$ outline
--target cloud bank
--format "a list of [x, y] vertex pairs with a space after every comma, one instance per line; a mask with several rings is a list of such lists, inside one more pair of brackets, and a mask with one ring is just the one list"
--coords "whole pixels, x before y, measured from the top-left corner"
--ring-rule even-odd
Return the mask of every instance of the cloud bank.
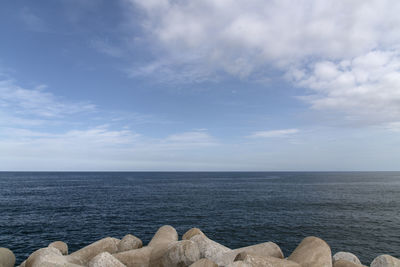
[[141, 10], [145, 16], [142, 22], [147, 38], [154, 50], [158, 60], [138, 70], [133, 74], [167, 74], [182, 78], [180, 70], [185, 69], [184, 78], [189, 82], [212, 77], [222, 72], [228, 75], [250, 80], [268, 77], [272, 71], [278, 71], [295, 86], [305, 88], [308, 93], [302, 98], [313, 108], [324, 111], [334, 111], [342, 114], [344, 119], [363, 121], [372, 124], [391, 123], [399, 120], [399, 102], [400, 81], [399, 76], [400, 30], [400, 2], [394, 0], [354, 1], [292, 1], [286, 0], [266, 1], [256, 0], [239, 2], [231, 0], [215, 1], [207, 0], [195, 1], [154, 0], [148, 1], [128, 0], [129, 5]]

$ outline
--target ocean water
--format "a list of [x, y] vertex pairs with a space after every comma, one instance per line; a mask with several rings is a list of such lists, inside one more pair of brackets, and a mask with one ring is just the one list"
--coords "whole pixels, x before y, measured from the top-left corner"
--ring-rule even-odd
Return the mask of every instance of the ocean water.
[[106, 236], [121, 238], [128, 233], [134, 234], [147, 243], [160, 226], [167, 224], [174, 226], [180, 235], [192, 227], [199, 227], [212, 239], [232, 248], [236, 248], [267, 241], [277, 242], [287, 257], [304, 237], [312, 235], [320, 237], [327, 241], [333, 252], [346, 251], [356, 253], [364, 264], [369, 264], [375, 256], [386, 253], [400, 258], [400, 172], [309, 172], [158, 172], [105, 173], [93, 172], [73, 173], [1, 172], [0, 177], [0, 246], [8, 247], [16, 254], [17, 262], [21, 262], [33, 251], [46, 246], [52, 241], [61, 240], [68, 243], [71, 252]]

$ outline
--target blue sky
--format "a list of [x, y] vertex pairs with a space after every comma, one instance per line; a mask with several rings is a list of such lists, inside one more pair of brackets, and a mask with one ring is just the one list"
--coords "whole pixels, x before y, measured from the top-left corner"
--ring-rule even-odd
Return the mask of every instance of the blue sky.
[[156, 0], [67, 0], [17, 1], [5, 0], [0, 5], [0, 170], [261, 170], [312, 170], [400, 170], [400, 1], [260, 1], [205, 0], [197, 1]]

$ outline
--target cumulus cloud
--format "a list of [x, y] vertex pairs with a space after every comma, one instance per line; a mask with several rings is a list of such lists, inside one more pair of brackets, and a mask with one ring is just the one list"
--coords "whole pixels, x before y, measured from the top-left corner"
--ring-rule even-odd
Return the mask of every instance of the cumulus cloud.
[[142, 24], [149, 42], [160, 60], [140, 68], [137, 73], [144, 74], [165, 73], [179, 77], [182, 68], [191, 74], [183, 78], [190, 82], [199, 78], [203, 80], [220, 72], [252, 81], [255, 77], [268, 76], [271, 69], [287, 75], [294, 84], [310, 90], [308, 95], [303, 99], [316, 109], [342, 112], [349, 119], [368, 120], [372, 114], [372, 123], [398, 121], [398, 67], [400, 48], [400, 2], [393, 0], [351, 1], [309, 1], [269, 0], [235, 1], [231, 0], [215, 1], [208, 0], [194, 1], [153, 0], [149, 1], [129, 0], [130, 5], [143, 11], [145, 16]]
[[257, 131], [253, 133], [249, 136], [247, 137], [254, 138], [270, 138], [283, 137], [287, 137], [294, 134], [298, 133], [300, 131], [297, 129], [280, 129], [282, 130], [277, 130], [261, 131]]

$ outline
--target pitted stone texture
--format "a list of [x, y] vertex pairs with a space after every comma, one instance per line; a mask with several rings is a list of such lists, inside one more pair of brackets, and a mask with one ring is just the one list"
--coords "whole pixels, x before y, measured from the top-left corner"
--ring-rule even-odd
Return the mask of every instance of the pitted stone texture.
[[143, 247], [143, 248], [132, 250], [127, 251], [114, 254], [113, 255], [113, 256], [128, 267], [149, 267], [150, 265], [150, 258], [153, 248], [149, 247]]
[[190, 240], [183, 240], [178, 242], [169, 248], [162, 258], [161, 263], [162, 261], [162, 266], [169, 267], [179, 267], [188, 266], [192, 264], [200, 259], [200, 251], [198, 245], [194, 242]]
[[357, 264], [361, 265], [361, 263], [357, 256], [349, 252], [336, 252], [338, 253], [334, 254], [332, 259], [333, 263], [334, 263], [339, 260], [343, 260], [351, 262]]
[[316, 237], [311, 236], [303, 239], [302, 241], [288, 258], [288, 260], [293, 261], [299, 263], [303, 267], [332, 267], [332, 259], [331, 250], [329, 246], [325, 241], [321, 239]]
[[371, 264], [370, 267], [400, 267], [400, 259], [393, 257], [389, 255], [381, 255], [377, 257], [376, 257]]
[[345, 260], [339, 259], [341, 260], [338, 260], [333, 263], [333, 267], [366, 267], [366, 266]]
[[80, 265], [87, 265], [90, 261], [93, 258], [99, 254], [103, 252], [107, 252], [111, 254], [115, 253], [119, 250], [117, 246], [120, 241], [121, 240], [114, 238], [108, 237], [97, 241], [67, 256], [66, 256], [69, 262]]
[[88, 267], [127, 267], [117, 259], [107, 252], [103, 252], [96, 256], [89, 262]]
[[2, 248], [1, 246], [0, 251], [0, 266], [5, 267], [14, 267], [15, 263], [15, 256], [13, 252], [10, 249], [6, 248]]
[[214, 241], [203, 235], [194, 235], [190, 240], [194, 242], [198, 245], [200, 252], [200, 257], [203, 258], [207, 258], [216, 263], [217, 265], [222, 266], [224, 265], [223, 255], [228, 252], [232, 251], [232, 250]]
[[202, 258], [204, 259], [201, 259], [190, 265], [190, 267], [218, 267], [218, 265], [212, 261], [206, 258]]
[[118, 252], [122, 252], [130, 250], [135, 249], [141, 248], [143, 245], [141, 240], [135, 236], [128, 234], [129, 235], [125, 235], [118, 245]]
[[182, 240], [188, 240], [192, 238], [194, 236], [199, 234], [202, 235], [206, 235], [198, 228], [193, 228], [189, 229], [182, 237]]
[[68, 255], [68, 245], [65, 243], [61, 241], [56, 241], [51, 243], [50, 243], [48, 247], [53, 247], [59, 250], [62, 254], [63, 255]]

